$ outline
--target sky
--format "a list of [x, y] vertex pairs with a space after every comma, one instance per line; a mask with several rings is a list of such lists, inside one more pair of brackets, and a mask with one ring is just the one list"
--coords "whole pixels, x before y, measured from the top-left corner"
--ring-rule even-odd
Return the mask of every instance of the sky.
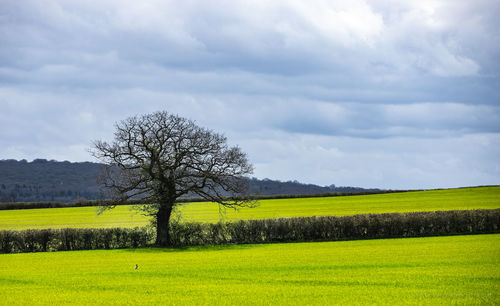
[[94, 140], [112, 140], [115, 123], [131, 116], [166, 111], [194, 120], [199, 125], [227, 135], [229, 145], [239, 145], [254, 165], [254, 177], [327, 185], [393, 189], [438, 188], [500, 184], [500, 2], [495, 0], [406, 1], [378, 0], [327, 1], [319, 0], [186, 1], [88, 0], [0, 0], [0, 159], [48, 159], [76, 161], [95, 161], [88, 151]]

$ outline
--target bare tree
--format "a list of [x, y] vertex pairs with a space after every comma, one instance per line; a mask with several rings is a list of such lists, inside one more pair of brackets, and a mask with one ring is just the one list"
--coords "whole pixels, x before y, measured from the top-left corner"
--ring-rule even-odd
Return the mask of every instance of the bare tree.
[[131, 117], [117, 123], [113, 142], [95, 141], [91, 154], [107, 165], [100, 177], [100, 183], [109, 190], [116, 201], [125, 201], [132, 198], [142, 198], [145, 202], [143, 209], [155, 217], [157, 234], [156, 245], [165, 246], [170, 245], [169, 224], [172, 211], [179, 197], [189, 195], [197, 195], [207, 200], [228, 207], [252, 206], [253, 202], [246, 196], [248, 189], [248, 182], [244, 177], [253, 172], [253, 168], [239, 147], [229, 147], [225, 136], [198, 126], [192, 121], [163, 111], [145, 115]]

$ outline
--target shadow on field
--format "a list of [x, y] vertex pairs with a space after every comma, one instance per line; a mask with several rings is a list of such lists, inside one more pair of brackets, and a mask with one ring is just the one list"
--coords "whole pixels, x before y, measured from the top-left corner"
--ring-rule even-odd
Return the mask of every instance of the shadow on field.
[[235, 244], [233, 245], [209, 245], [195, 246], [173, 247], [152, 247], [148, 248], [128, 249], [121, 249], [121, 251], [135, 253], [147, 253], [170, 252], [186, 252], [209, 251], [236, 250], [247, 249], [252, 249], [262, 247], [267, 244], [241, 244], [237, 245]]

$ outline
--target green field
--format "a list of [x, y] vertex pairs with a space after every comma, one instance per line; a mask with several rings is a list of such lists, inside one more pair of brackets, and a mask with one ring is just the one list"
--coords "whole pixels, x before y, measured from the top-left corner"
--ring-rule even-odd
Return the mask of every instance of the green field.
[[[341, 215], [349, 215], [365, 213], [376, 213], [467, 209], [487, 209], [500, 208], [500, 187], [483, 187], [401, 193], [354, 196], [267, 200], [261, 200], [257, 208], [243, 208], [238, 211], [228, 209], [223, 217], [226, 220], [251, 219], [261, 219], [281, 217], [312, 216]], [[92, 207], [13, 210], [6, 210], [0, 211], [0, 230], [5, 229], [51, 228], [82, 227], [134, 227], [148, 224], [147, 218], [130, 210], [130, 206], [118, 206], [114, 210], [108, 211], [101, 215], [96, 215], [96, 208]], [[211, 203], [200, 202], [180, 205], [182, 220], [202, 222], [218, 222], [221, 218], [218, 205]]]
[[[235, 304], [395, 304], [485, 304], [492, 305], [500, 303], [500, 234], [333, 242], [248, 245], [178, 249], [144, 249], [12, 254], [0, 254], [0, 299], [2, 304], [94, 304], [98, 303], [121, 304]], [[134, 270], [135, 264], [139, 264], [139, 270]]]

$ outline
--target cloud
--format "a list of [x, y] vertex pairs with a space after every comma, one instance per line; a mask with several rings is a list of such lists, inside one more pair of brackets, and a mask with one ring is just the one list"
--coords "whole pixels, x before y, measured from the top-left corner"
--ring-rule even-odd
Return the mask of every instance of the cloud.
[[300, 179], [307, 182], [382, 187], [447, 185], [498, 182], [500, 175], [498, 160], [500, 124], [500, 61], [499, 3], [492, 1], [328, 1], [324, 0], [302, 1], [132, 1], [20, 1], [4, 0], [0, 17], [0, 158], [48, 158], [83, 160], [90, 158], [85, 150], [93, 140], [112, 136], [113, 123], [132, 115], [164, 110], [197, 120], [199, 124], [225, 133], [232, 143], [240, 144], [256, 164], [256, 175], [284, 179]]
[[283, 130], [301, 133], [344, 136], [368, 138], [403, 137], [440, 137], [476, 133], [500, 133], [500, 107], [485, 105], [469, 105], [454, 103], [425, 103], [403, 104], [383, 104], [369, 105], [357, 103], [341, 103], [333, 104], [326, 102], [308, 101], [307, 103], [301, 102], [289, 106], [283, 117], [275, 122], [275, 126]]
[[[17, 35], [10, 31], [3, 33], [3, 40], [13, 43], [13, 48], [25, 55], [12, 62], [19, 65], [26, 59], [30, 59], [26, 65], [37, 65], [42, 60], [60, 62], [75, 60], [71, 51], [92, 56], [97, 56], [113, 52], [124, 61], [165, 66], [212, 70], [234, 68], [249, 71], [259, 71], [280, 73], [280, 67], [287, 76], [291, 70], [279, 66], [280, 60], [284, 63], [302, 62], [295, 72], [302, 73], [314, 67], [322, 70], [329, 68], [334, 70], [344, 65], [360, 63], [358, 55], [363, 54], [368, 57], [361, 64], [377, 61], [393, 66], [399, 66], [403, 60], [409, 62], [401, 68], [412, 70], [416, 60], [421, 61], [420, 68], [432, 73], [434, 68], [425, 66], [434, 62], [445, 67], [461, 67], [461, 75], [475, 74], [474, 59], [463, 47], [472, 37], [457, 32], [457, 17], [461, 18], [459, 25], [464, 25], [469, 29], [477, 30], [484, 36], [498, 40], [498, 33], [490, 28], [496, 25], [482, 24], [480, 17], [491, 15], [491, 5], [470, 16], [458, 11], [456, 16], [450, 16], [449, 10], [457, 11], [455, 2], [443, 5], [438, 2], [421, 5], [413, 1], [413, 6], [389, 4], [372, 7], [365, 1], [320, 1], [304, 3], [300, 1], [253, 1], [249, 3], [237, 1], [224, 1], [213, 3], [162, 1], [145, 4], [134, 1], [92, 3], [87, 1], [74, 1], [67, 3], [56, 1], [49, 1], [43, 5], [35, 1], [21, 4], [14, 1], [6, 1], [3, 25], [17, 31]], [[264, 64], [278, 65], [266, 71]], [[464, 10], [476, 5], [470, 4]]]
[[[46, 3], [6, 1], [1, 21], [5, 29], [0, 36], [4, 43], [0, 49], [3, 61], [0, 77], [4, 82], [68, 88], [91, 87], [144, 87], [152, 89], [216, 92], [231, 90], [236, 93], [249, 90], [274, 95], [286, 93], [324, 100], [363, 102], [390, 100], [396, 102], [422, 102], [432, 100], [437, 95], [443, 96], [443, 101], [491, 103], [493, 99], [498, 100], [493, 86], [498, 84], [498, 64], [496, 58], [500, 52], [498, 27], [492, 15], [500, 7], [489, 1], [480, 5], [442, 1], [393, 3], [356, 1], [312, 1], [306, 5], [300, 1], [253, 1], [249, 3], [234, 1], [211, 3], [161, 1], [145, 4], [134, 1], [92, 3], [87, 1], [58, 2], [53, 0]], [[492, 85], [482, 81], [480, 87], [474, 80], [478, 77], [495, 79]], [[447, 83], [445, 89], [435, 84]]]
[[293, 177], [299, 180], [322, 184], [329, 182], [338, 185], [357, 185], [387, 188], [415, 188], [450, 187], [491, 184], [497, 180], [500, 169], [500, 163], [498, 159], [500, 139], [498, 134], [479, 134], [445, 138], [420, 138], [364, 139], [325, 135], [321, 136], [305, 134], [292, 136], [280, 132], [272, 135], [272, 140], [255, 139], [249, 144], [244, 143], [243, 148], [265, 148], [249, 150], [250, 156], [256, 157], [255, 163], [257, 175], [261, 177], [273, 177], [285, 180]]

